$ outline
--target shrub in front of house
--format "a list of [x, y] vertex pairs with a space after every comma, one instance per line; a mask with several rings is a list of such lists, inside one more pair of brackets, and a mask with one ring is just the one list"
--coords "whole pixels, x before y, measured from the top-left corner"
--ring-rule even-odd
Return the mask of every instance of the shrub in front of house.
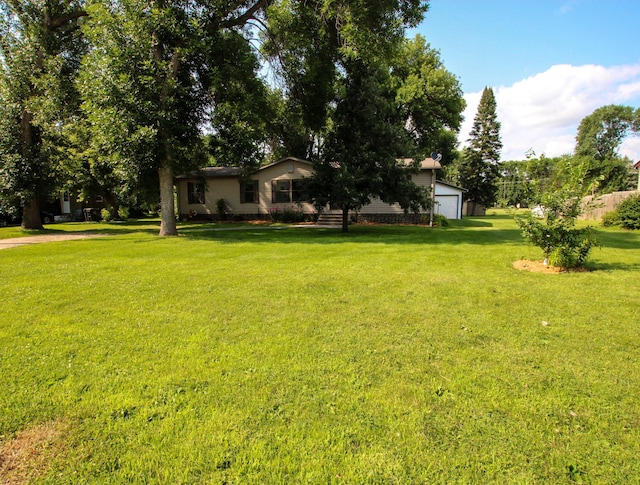
[[449, 220], [444, 215], [440, 214], [434, 214], [434, 220], [433, 218], [434, 225], [438, 226], [439, 227], [445, 227], [449, 226]]

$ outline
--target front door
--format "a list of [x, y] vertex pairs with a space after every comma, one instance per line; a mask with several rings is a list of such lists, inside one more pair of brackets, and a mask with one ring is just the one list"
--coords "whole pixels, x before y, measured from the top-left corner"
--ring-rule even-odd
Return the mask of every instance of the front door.
[[70, 196], [69, 192], [64, 192], [62, 195], [62, 204], [61, 208], [63, 214], [67, 214], [71, 213], [70, 200]]

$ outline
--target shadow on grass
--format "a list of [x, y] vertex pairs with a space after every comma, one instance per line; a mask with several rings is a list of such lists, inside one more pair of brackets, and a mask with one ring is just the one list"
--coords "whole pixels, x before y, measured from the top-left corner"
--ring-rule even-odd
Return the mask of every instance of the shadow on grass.
[[599, 244], [603, 247], [607, 247], [621, 249], [640, 249], [640, 231], [608, 230], [598, 230], [598, 238]]
[[[467, 244], [476, 245], [527, 244], [520, 231], [515, 225], [511, 216], [504, 214], [494, 214], [482, 217], [467, 217], [461, 220], [452, 220], [449, 227], [443, 228], [418, 225], [351, 225], [348, 233], [342, 233], [339, 228], [300, 227], [261, 225], [255, 225], [248, 223], [178, 223], [178, 236], [191, 240], [209, 240], [227, 243], [284, 243], [336, 244], [349, 243], [409, 244]], [[27, 236], [32, 235], [63, 234], [71, 232], [112, 235], [123, 235], [139, 233], [151, 236], [158, 236], [160, 221], [156, 219], [142, 219], [123, 222], [102, 223], [90, 222], [68, 223], [49, 225], [42, 231], [30, 231], [21, 234]], [[640, 242], [640, 232], [598, 229], [598, 239], [602, 248], [638, 249]]]
[[602, 271], [640, 271], [640, 263], [627, 263], [619, 262], [615, 263], [611, 263], [589, 262], [586, 266], [589, 271], [595, 271], [593, 272]]
[[355, 243], [396, 244], [471, 244], [492, 245], [522, 241], [519, 229], [498, 229], [487, 231], [475, 231], [471, 228], [460, 227], [444, 228], [432, 228], [424, 226], [393, 226], [351, 225], [348, 233], [342, 233], [340, 229], [309, 227], [292, 228], [284, 226], [272, 227], [245, 227], [235, 230], [217, 228], [192, 230], [184, 229], [179, 231], [181, 236], [193, 240], [209, 240], [227, 243], [289, 243], [332, 244]]

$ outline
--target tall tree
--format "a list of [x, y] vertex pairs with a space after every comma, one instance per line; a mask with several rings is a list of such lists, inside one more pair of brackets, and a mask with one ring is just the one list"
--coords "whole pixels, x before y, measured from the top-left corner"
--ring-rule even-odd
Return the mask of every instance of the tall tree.
[[398, 161], [399, 154], [411, 152], [410, 140], [403, 126], [394, 119], [397, 115], [394, 92], [390, 88], [390, 78], [388, 72], [379, 66], [366, 63], [360, 60], [352, 60], [345, 63], [344, 76], [339, 84], [336, 109], [332, 121], [332, 128], [328, 133], [324, 153], [316, 164], [316, 170], [309, 182], [308, 190], [318, 206], [323, 207], [328, 204], [342, 209], [342, 232], [348, 232], [348, 215], [350, 210], [357, 210], [369, 203], [372, 197], [378, 197], [387, 202], [399, 202], [403, 208], [416, 210], [429, 207], [428, 193], [411, 181], [411, 173], [417, 173], [417, 166]]
[[497, 119], [497, 105], [492, 88], [485, 87], [482, 94], [470, 133], [467, 146], [463, 151], [459, 169], [460, 179], [458, 183], [467, 189], [467, 198], [474, 206], [478, 204], [487, 207], [493, 205], [497, 200], [496, 183], [499, 176], [498, 164], [502, 147], [500, 136], [500, 123]]
[[[282, 66], [285, 99], [288, 105], [297, 107], [302, 116], [296, 118], [307, 134], [307, 151], [317, 166], [308, 188], [316, 204], [321, 207], [328, 203], [341, 209], [343, 214], [343, 231], [347, 230], [348, 212], [359, 208], [375, 197], [400, 204], [408, 210], [414, 210], [429, 203], [425, 193], [412, 183], [411, 174], [417, 167], [397, 162], [398, 158], [413, 157], [420, 158], [434, 149], [447, 152], [454, 146], [464, 104], [458, 80], [444, 69], [438, 53], [430, 48], [420, 36], [408, 42], [404, 37], [404, 29], [420, 19], [428, 7], [426, 2], [367, 2], [366, 9], [360, 1], [342, 5], [331, 4], [318, 16], [318, 5], [313, 2], [284, 3], [272, 8], [270, 37], [265, 47], [271, 57], [277, 57]], [[360, 25], [354, 25], [354, 19], [359, 19]], [[295, 19], [307, 19], [297, 24]]]
[[77, 97], [73, 89], [73, 80], [84, 45], [79, 34], [78, 20], [86, 15], [83, 0], [53, 0], [39, 1], [17, 0], [0, 0], [0, 198], [6, 206], [22, 202], [22, 228], [27, 229], [41, 229], [40, 202], [55, 189], [57, 169], [57, 149], [60, 143], [60, 127], [66, 122], [65, 118], [77, 108]]
[[607, 159], [619, 158], [618, 150], [621, 144], [630, 132], [637, 131], [637, 121], [640, 116], [640, 109], [635, 110], [631, 107], [618, 105], [608, 105], [597, 109], [591, 114], [581, 120], [576, 137], [575, 155], [588, 156], [600, 161]]
[[206, 159], [201, 134], [207, 125], [228, 142], [227, 148], [237, 149], [242, 155], [251, 158], [254, 145], [237, 136], [251, 123], [243, 124], [252, 112], [242, 101], [246, 98], [251, 100], [259, 84], [255, 82], [258, 65], [251, 48], [247, 23], [258, 17], [268, 2], [264, 0], [242, 1], [237, 2], [193, 0], [122, 0], [112, 1], [94, 0], [88, 8], [91, 18], [85, 28], [94, 48], [84, 64], [82, 87], [85, 100], [84, 107], [91, 122], [94, 141], [111, 155], [117, 167], [129, 176], [150, 182], [152, 172], [159, 183], [161, 214], [160, 236], [177, 235], [173, 187], [174, 173], [204, 164]]
[[571, 165], [580, 166], [586, 182], [585, 186], [592, 193], [608, 193], [620, 190], [628, 190], [628, 175], [632, 162], [619, 154], [619, 147], [628, 135], [639, 133], [638, 120], [640, 116], [640, 109], [635, 110], [630, 106], [608, 105], [597, 109], [581, 121], [576, 137], [575, 155]]
[[482, 160], [495, 165], [499, 162], [502, 145], [500, 137], [500, 131], [501, 125], [497, 118], [497, 105], [494, 93], [492, 88], [485, 87], [483, 91], [469, 136], [468, 142], [469, 148], [480, 154]]
[[399, 112], [398, 117], [406, 123], [406, 127], [416, 147], [424, 154], [436, 152], [442, 154], [443, 165], [453, 160], [459, 128], [463, 120], [462, 113], [466, 106], [458, 78], [446, 69], [438, 51], [430, 47], [422, 36], [418, 35], [414, 38], [403, 41], [398, 52], [391, 61], [393, 85], [396, 90], [396, 100]]

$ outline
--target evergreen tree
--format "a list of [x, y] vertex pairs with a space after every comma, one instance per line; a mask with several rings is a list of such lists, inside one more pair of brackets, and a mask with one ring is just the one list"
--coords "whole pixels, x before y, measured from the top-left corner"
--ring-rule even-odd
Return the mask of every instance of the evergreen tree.
[[486, 86], [482, 94], [468, 141], [469, 145], [463, 152], [459, 164], [459, 178], [458, 183], [467, 190], [467, 200], [475, 206], [480, 205], [486, 207], [493, 205], [497, 199], [497, 188], [496, 183], [499, 177], [498, 165], [502, 143], [500, 139], [500, 123], [497, 119], [496, 110], [497, 106], [493, 90]]
[[493, 164], [497, 164], [500, 158], [500, 152], [502, 148], [502, 143], [500, 137], [500, 123], [497, 119], [497, 105], [492, 88], [485, 87], [482, 94], [468, 141], [470, 148], [481, 155], [482, 160]]

